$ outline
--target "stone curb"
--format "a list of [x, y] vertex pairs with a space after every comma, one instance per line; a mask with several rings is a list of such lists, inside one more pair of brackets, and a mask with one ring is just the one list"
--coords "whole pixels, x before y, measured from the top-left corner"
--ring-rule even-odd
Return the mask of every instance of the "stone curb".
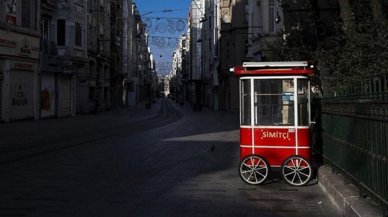
[[322, 188], [337, 207], [343, 216], [350, 217], [383, 217], [383, 212], [381, 207], [369, 200], [364, 199], [359, 197], [359, 192], [358, 188], [353, 185], [349, 184], [345, 184], [345, 180], [342, 175], [333, 173], [331, 166], [327, 165], [324, 165], [319, 168], [318, 173], [318, 182], [321, 188]]

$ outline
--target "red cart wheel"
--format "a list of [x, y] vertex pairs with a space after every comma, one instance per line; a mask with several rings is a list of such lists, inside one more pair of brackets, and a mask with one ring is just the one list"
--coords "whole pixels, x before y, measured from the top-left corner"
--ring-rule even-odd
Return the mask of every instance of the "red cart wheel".
[[261, 156], [257, 155], [249, 155], [244, 158], [241, 161], [239, 165], [239, 174], [240, 176], [246, 183], [254, 185], [260, 184], [264, 182], [268, 176], [269, 172], [269, 164], [265, 158]]
[[295, 186], [302, 186], [307, 184], [311, 179], [313, 175], [313, 169], [309, 161], [305, 158], [301, 156], [295, 155], [291, 156], [284, 161], [282, 165], [282, 175], [284, 180], [289, 184]]

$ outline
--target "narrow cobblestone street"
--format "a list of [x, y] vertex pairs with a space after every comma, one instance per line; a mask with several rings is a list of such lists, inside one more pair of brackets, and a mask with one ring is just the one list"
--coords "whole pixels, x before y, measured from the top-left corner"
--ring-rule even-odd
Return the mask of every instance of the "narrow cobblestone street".
[[[13, 123], [0, 126], [1, 137], [6, 139], [1, 144], [2, 157], [22, 147], [28, 153], [28, 141], [48, 141], [52, 138], [70, 138], [67, 143], [78, 144], [76, 140], [71, 140], [71, 135], [96, 130], [99, 134], [90, 134], [83, 144], [28, 157], [28, 159], [8, 161], [0, 164], [0, 216], [161, 216], [293, 216], [339, 216], [335, 207], [314, 180], [307, 187], [294, 187], [287, 185], [276, 172], [264, 185], [252, 186], [245, 184], [239, 177], [237, 170], [239, 159], [239, 142], [238, 115], [222, 111], [206, 110], [194, 113], [189, 105], [182, 106], [170, 101], [176, 114], [182, 114], [182, 118], [174, 122], [143, 132], [135, 132], [136, 127], [122, 127], [126, 124], [137, 122], [137, 128], [145, 124], [145, 120], [156, 116], [163, 101], [159, 100], [149, 109], [139, 108], [135, 111], [123, 110], [119, 112], [112, 112], [101, 115], [79, 116], [72, 118]], [[47, 124], [53, 131], [43, 135], [33, 132], [37, 129], [44, 129]], [[117, 134], [109, 136], [111, 129], [119, 129], [118, 125], [124, 129]]]

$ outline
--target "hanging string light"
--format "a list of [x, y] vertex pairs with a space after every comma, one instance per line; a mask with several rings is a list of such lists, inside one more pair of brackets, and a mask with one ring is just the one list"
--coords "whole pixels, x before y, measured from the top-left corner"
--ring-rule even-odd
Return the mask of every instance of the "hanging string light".
[[146, 27], [146, 32], [152, 34], [157, 33], [155, 32], [162, 33], [162, 34], [168, 32], [173, 35], [175, 32], [182, 32], [186, 29], [186, 25], [185, 18], [170, 18], [166, 17], [162, 18], [158, 17], [154, 18], [150, 17], [147, 17], [144, 22], [147, 26]]

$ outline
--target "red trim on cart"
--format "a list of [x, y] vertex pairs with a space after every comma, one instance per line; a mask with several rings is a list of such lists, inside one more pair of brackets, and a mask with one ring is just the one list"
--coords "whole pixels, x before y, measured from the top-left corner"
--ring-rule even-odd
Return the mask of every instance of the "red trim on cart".
[[314, 70], [302, 68], [269, 68], [249, 67], [244, 67], [241, 65], [234, 67], [234, 73], [237, 75], [306, 75], [313, 74]]

